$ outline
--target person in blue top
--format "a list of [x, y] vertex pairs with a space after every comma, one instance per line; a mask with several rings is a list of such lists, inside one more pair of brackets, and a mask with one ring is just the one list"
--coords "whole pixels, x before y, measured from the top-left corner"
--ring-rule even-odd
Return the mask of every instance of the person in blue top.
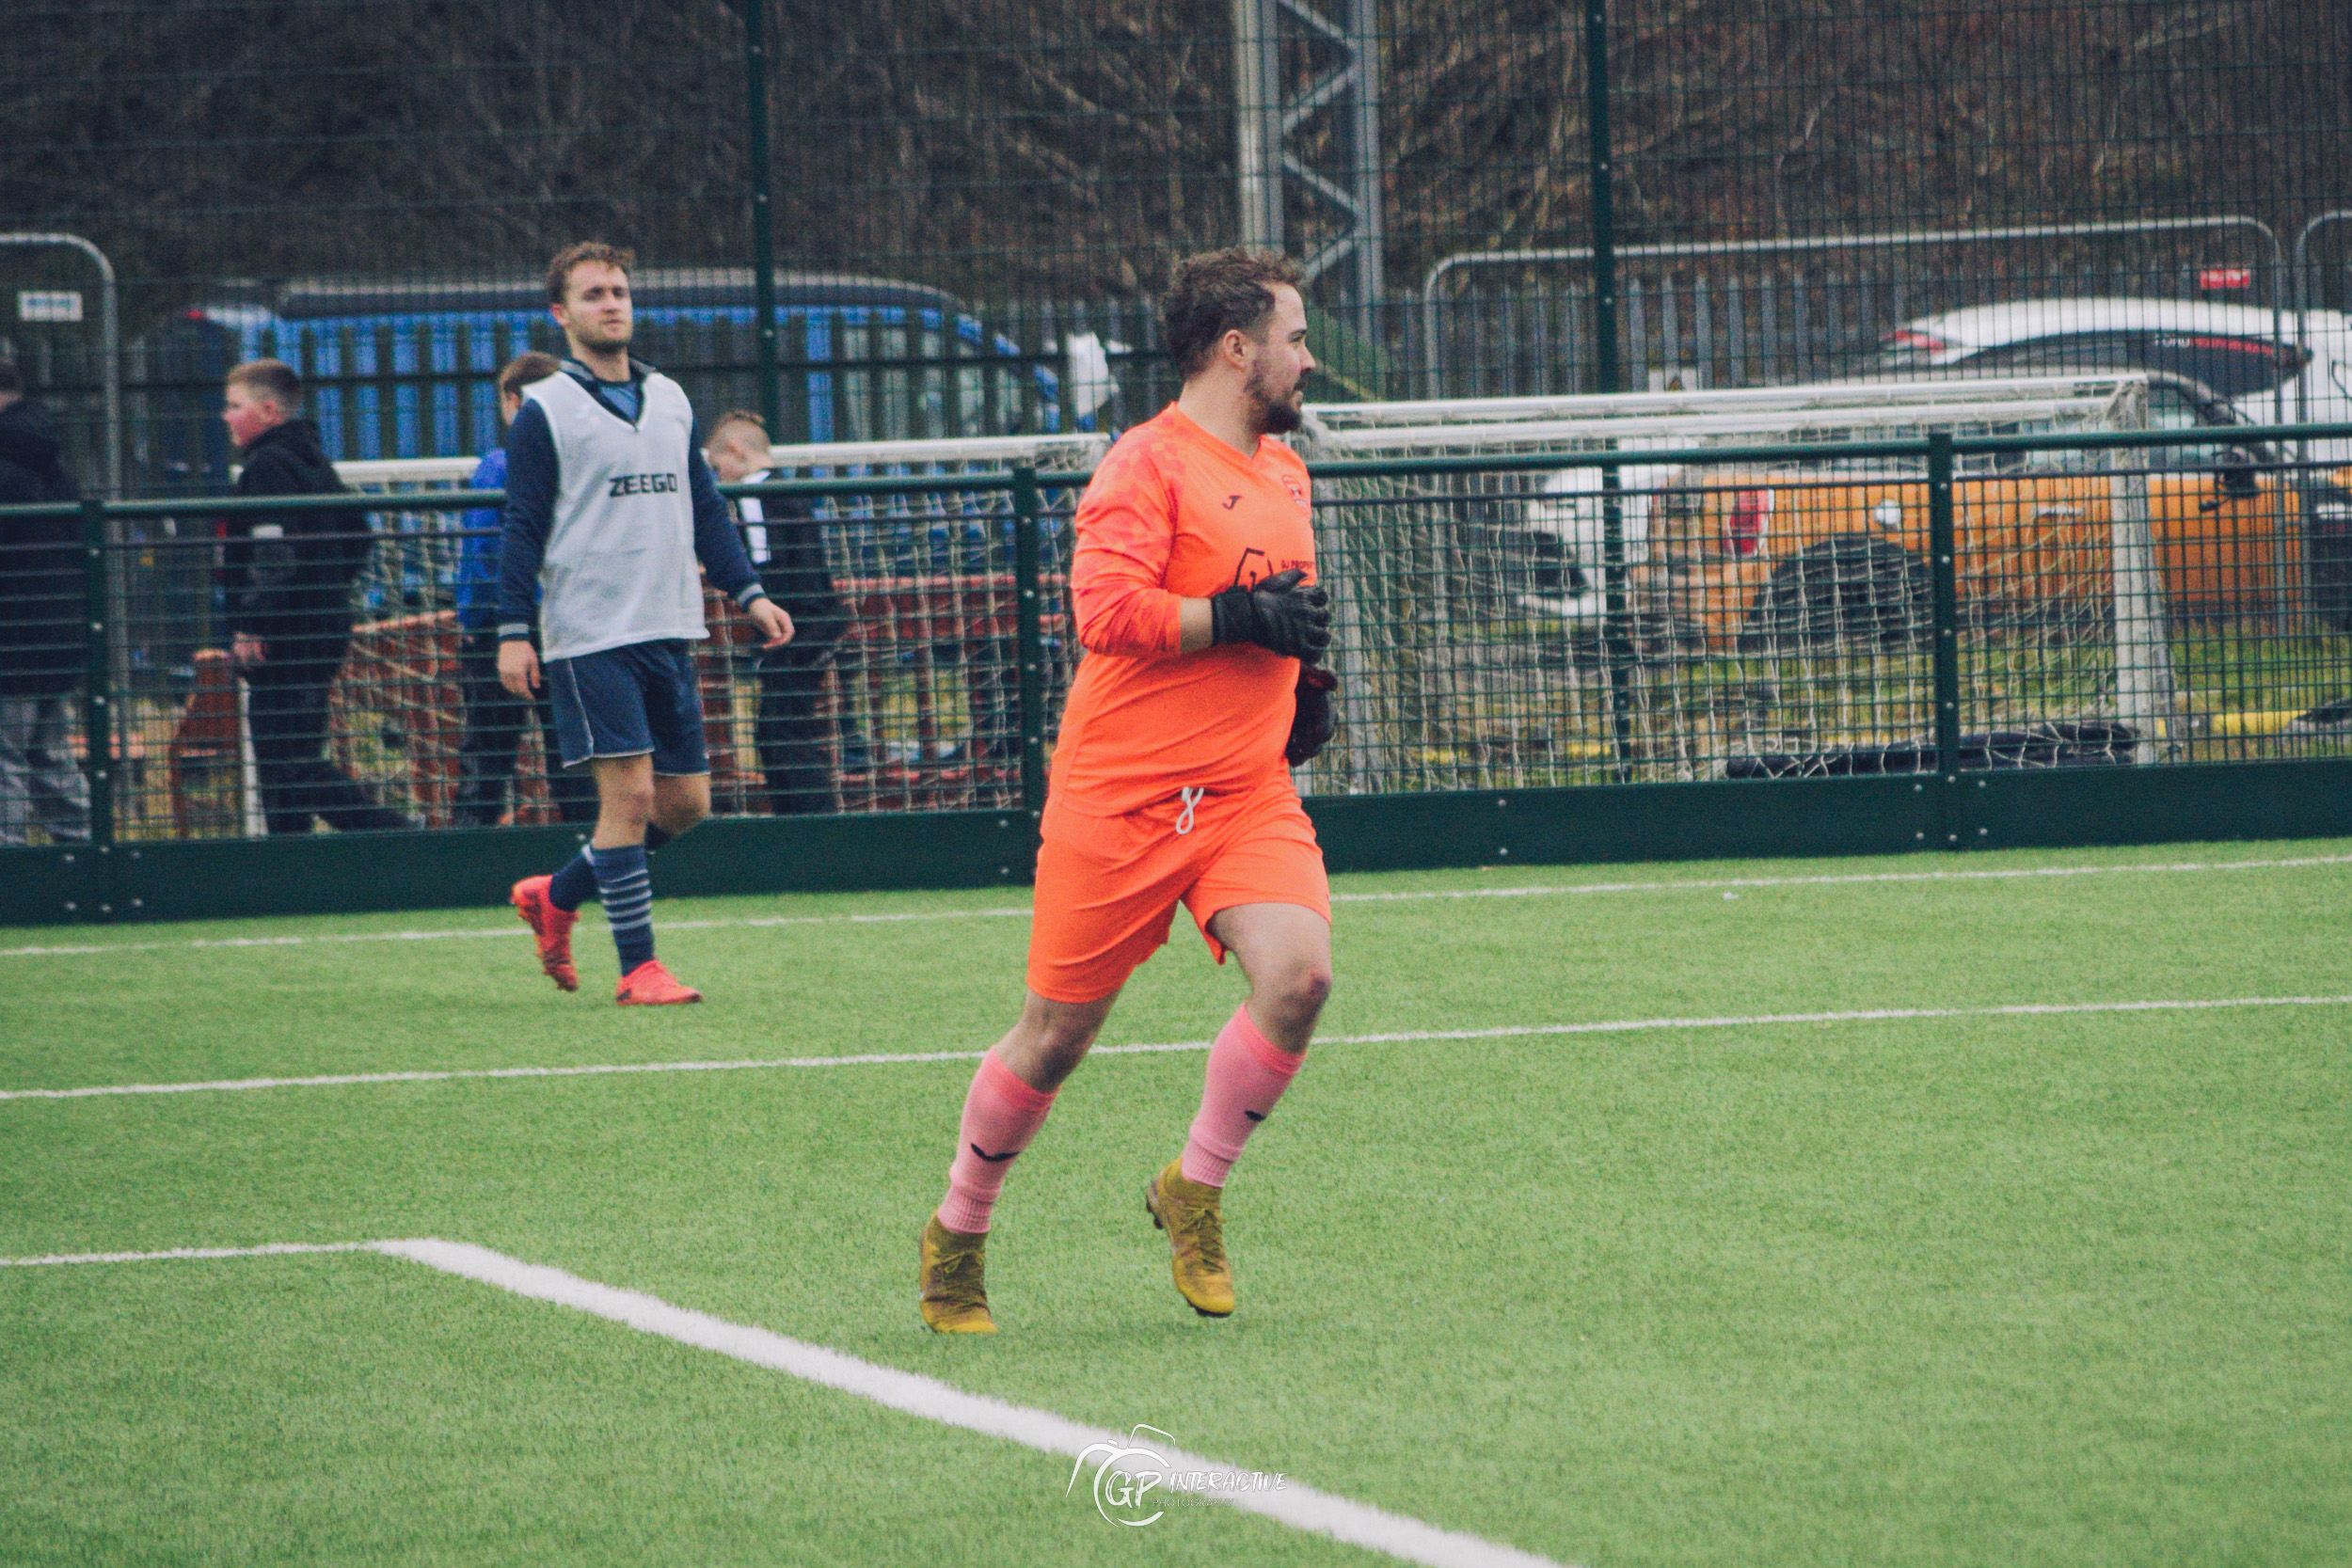
[[[511, 785], [516, 808], [522, 803], [516, 772], [522, 737], [535, 712], [542, 737], [549, 799], [562, 823], [595, 822], [597, 813], [593, 779], [563, 768], [551, 702], [543, 690], [534, 703], [507, 692], [498, 674], [498, 600], [502, 515], [497, 508], [481, 508], [462, 515], [464, 533], [454, 591], [460, 634], [459, 665], [467, 724], [460, 746], [461, 780], [454, 815], [458, 827], [495, 827], [507, 816]], [[501, 427], [511, 424], [521, 405], [523, 388], [561, 372], [561, 363], [551, 355], [534, 351], [517, 356], [496, 378]], [[504, 488], [507, 454], [501, 447], [484, 455], [469, 484], [479, 490]]]

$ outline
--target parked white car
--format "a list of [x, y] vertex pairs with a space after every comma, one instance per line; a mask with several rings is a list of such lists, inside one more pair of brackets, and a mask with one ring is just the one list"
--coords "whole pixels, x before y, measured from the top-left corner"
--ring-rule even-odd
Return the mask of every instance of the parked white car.
[[[2352, 423], [2352, 321], [2334, 309], [2275, 314], [2265, 308], [2195, 300], [2121, 298], [2068, 298], [1978, 307], [1912, 319], [1848, 359], [1838, 373], [1853, 377], [1938, 373], [2019, 374], [2078, 370], [2143, 370], [2181, 376], [2210, 388], [2248, 423]], [[2328, 462], [2352, 462], [2352, 439], [2312, 443], [2311, 457]]]

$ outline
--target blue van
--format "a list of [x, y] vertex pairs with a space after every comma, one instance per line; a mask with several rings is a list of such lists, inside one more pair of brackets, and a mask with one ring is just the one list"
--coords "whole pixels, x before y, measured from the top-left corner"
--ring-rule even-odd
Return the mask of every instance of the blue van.
[[[339, 460], [475, 455], [499, 444], [494, 376], [512, 356], [531, 349], [564, 352], [538, 278], [494, 281], [322, 280], [221, 290], [132, 346], [131, 411], [142, 489], [204, 492], [225, 484], [232, 454], [216, 416], [220, 377], [230, 364], [254, 357], [281, 357], [300, 372], [329, 457]], [[985, 325], [951, 294], [922, 285], [851, 275], [780, 272], [776, 276], [783, 443], [910, 439], [1058, 432], [1063, 426], [1061, 386], [1051, 353], [1025, 351], [1015, 338]], [[748, 268], [646, 268], [632, 277], [637, 302], [635, 353], [679, 381], [706, 420], [727, 408], [758, 405], [752, 274]]]

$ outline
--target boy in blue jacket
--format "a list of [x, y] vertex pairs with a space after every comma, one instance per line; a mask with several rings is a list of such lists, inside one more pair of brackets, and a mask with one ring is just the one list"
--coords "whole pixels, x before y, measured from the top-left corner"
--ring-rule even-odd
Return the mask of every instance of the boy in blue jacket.
[[[465, 512], [455, 597], [460, 632], [460, 683], [466, 708], [466, 729], [460, 745], [461, 781], [454, 816], [458, 827], [494, 827], [507, 815], [511, 785], [516, 807], [521, 804], [516, 772], [521, 739], [535, 712], [542, 737], [549, 797], [562, 823], [581, 824], [596, 820], [594, 781], [561, 768], [552, 706], [544, 690], [535, 702], [516, 698], [504, 689], [498, 674], [498, 606], [501, 512], [490, 507]], [[534, 351], [518, 356], [499, 372], [497, 389], [501, 428], [511, 424], [521, 405], [524, 388], [559, 372], [562, 365], [552, 355]], [[502, 447], [485, 455], [469, 482], [472, 489], [503, 489], [506, 480], [506, 454]]]

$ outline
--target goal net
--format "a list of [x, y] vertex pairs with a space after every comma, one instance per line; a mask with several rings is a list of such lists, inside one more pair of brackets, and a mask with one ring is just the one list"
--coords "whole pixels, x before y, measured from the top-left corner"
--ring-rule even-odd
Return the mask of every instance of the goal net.
[[[1944, 430], [1958, 436], [2052, 436], [2144, 427], [2149, 404], [2144, 375], [2067, 376], [1588, 397], [1473, 400], [1315, 406], [1299, 443], [1319, 476], [1319, 549], [1337, 600], [1342, 732], [1302, 783], [1327, 792], [1528, 786], [1585, 782], [1906, 771], [1934, 767], [1929, 496], [1923, 461], [1883, 447]], [[2145, 469], [2134, 455], [2050, 449], [1963, 460], [1954, 483], [1964, 767], [2153, 761], [2177, 729]], [[1608, 453], [1624, 457], [1614, 466], [1478, 467], [1480, 461]], [[1751, 450], [1815, 446], [1820, 458]]]

